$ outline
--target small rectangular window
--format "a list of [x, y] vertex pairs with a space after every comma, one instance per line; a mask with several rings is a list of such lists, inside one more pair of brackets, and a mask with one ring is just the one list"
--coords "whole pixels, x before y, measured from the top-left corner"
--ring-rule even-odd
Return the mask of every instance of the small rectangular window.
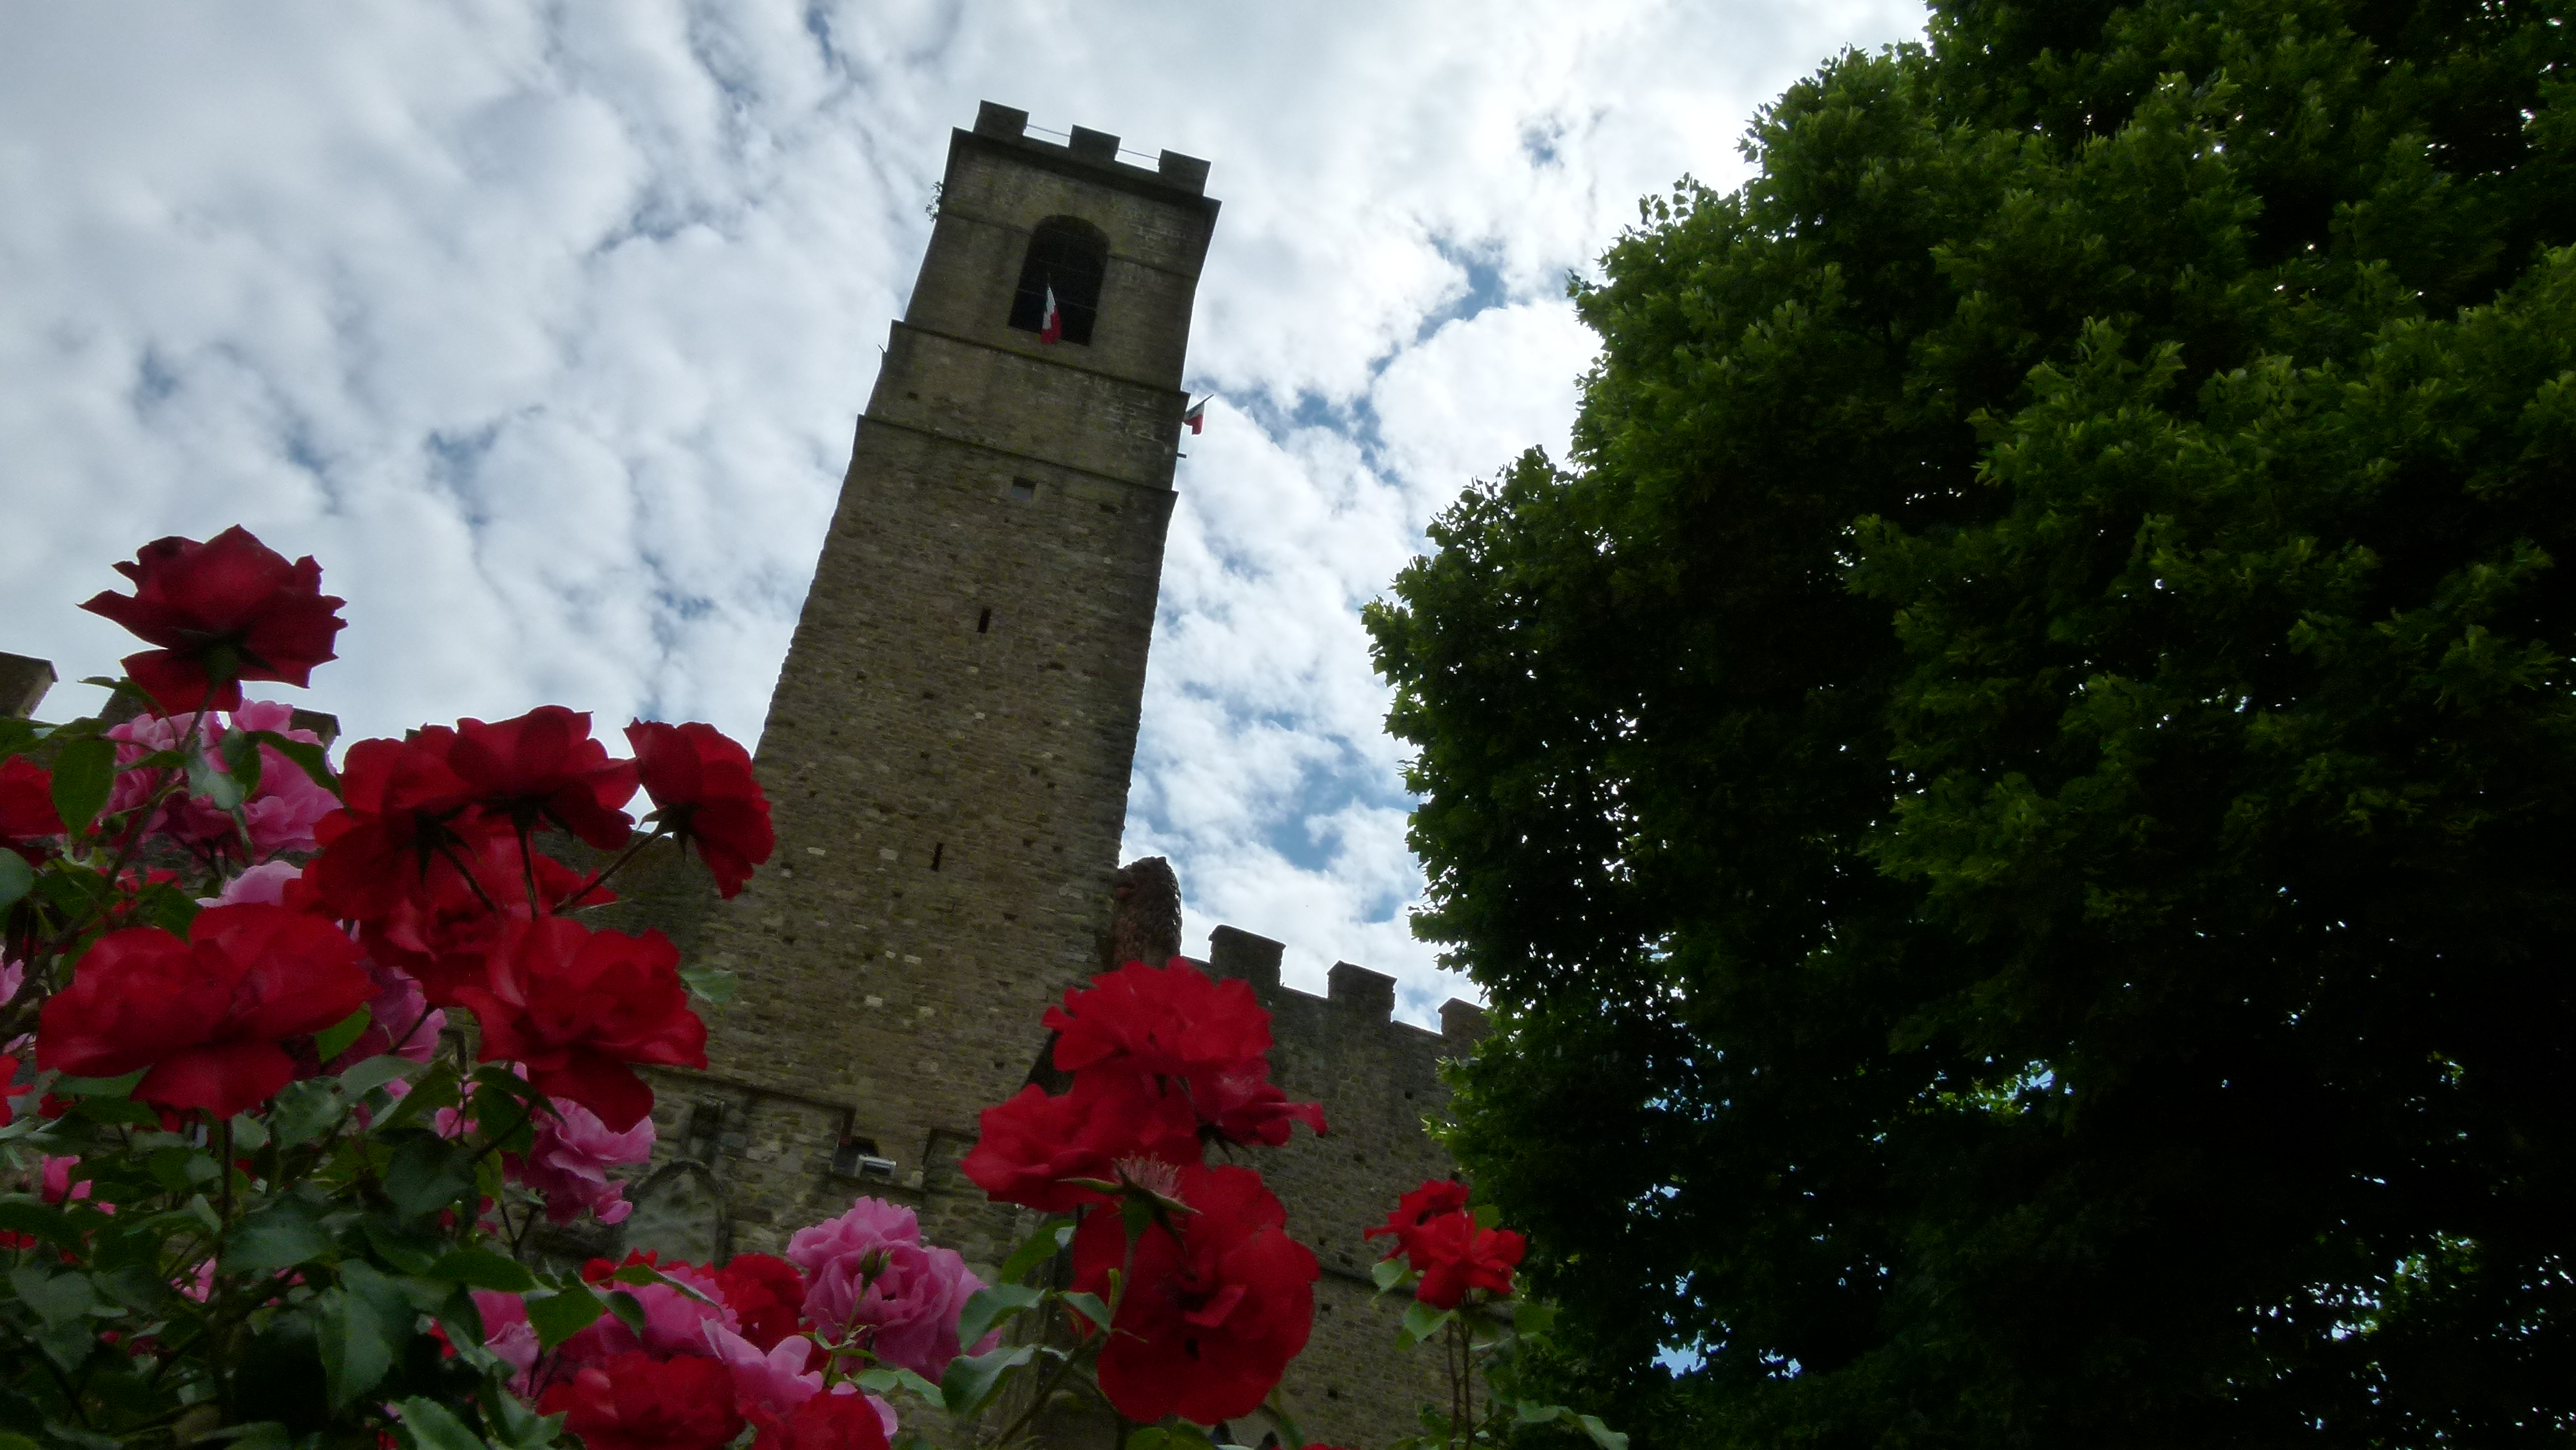
[[1014, 478], [1010, 485], [1010, 494], [1013, 499], [1019, 501], [1027, 501], [1034, 498], [1036, 491], [1035, 481], [1025, 478]]

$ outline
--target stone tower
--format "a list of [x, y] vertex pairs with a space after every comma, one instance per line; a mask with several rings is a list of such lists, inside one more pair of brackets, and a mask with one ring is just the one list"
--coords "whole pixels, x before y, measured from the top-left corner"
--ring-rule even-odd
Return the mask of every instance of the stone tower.
[[[865, 1106], [848, 1135], [908, 1177], [933, 1141], [973, 1132], [973, 1108], [1014, 1092], [1033, 1066], [1032, 1027], [1049, 1001], [1092, 969], [1122, 829], [1185, 397], [1179, 386], [1197, 278], [1219, 205], [1203, 194], [1207, 163], [1166, 151], [1154, 170], [1118, 161], [1116, 137], [1077, 128], [1063, 147], [1025, 135], [1026, 113], [985, 103], [973, 131], [954, 132], [933, 235], [905, 316], [893, 326], [815, 579], [770, 707], [758, 765], [775, 804], [780, 849], [749, 910], [723, 913], [706, 945], [733, 955], [742, 980], [739, 1004], [715, 1016], [709, 1052], [721, 1075]], [[1061, 336], [1041, 330], [1052, 291]]]
[[[779, 831], [777, 854], [739, 898], [721, 905], [674, 854], [619, 878], [621, 925], [669, 930], [691, 958], [737, 972], [736, 1001], [711, 1011], [708, 1072], [656, 1071], [658, 1145], [627, 1224], [570, 1254], [652, 1247], [695, 1262], [779, 1249], [788, 1234], [871, 1194], [913, 1207], [929, 1235], [987, 1274], [1036, 1218], [991, 1202], [956, 1170], [983, 1109], [1020, 1089], [1046, 1049], [1042, 1010], [1098, 968], [1119, 874], [1117, 861], [1186, 396], [1179, 387], [1196, 281], [1216, 215], [1203, 162], [1166, 151], [1152, 170], [1120, 161], [1116, 137], [1077, 128], [1064, 146], [1026, 135], [1026, 113], [986, 103], [972, 131], [954, 132], [933, 235], [905, 317], [893, 325], [815, 578], [771, 705], [756, 763]], [[1392, 1438], [1444, 1392], [1431, 1356], [1390, 1353], [1400, 1306], [1374, 1300], [1363, 1233], [1409, 1188], [1452, 1167], [1422, 1125], [1445, 1101], [1435, 1064], [1470, 1050], [1482, 1018], [1452, 1002], [1437, 1033], [1392, 1020], [1394, 981], [1345, 962], [1319, 998], [1280, 984], [1281, 944], [1218, 926], [1208, 969], [1250, 981], [1273, 1017], [1275, 1079], [1294, 1096], [1323, 1100], [1334, 1132], [1255, 1155], [1323, 1269], [1313, 1338], [1281, 1390], [1309, 1437], [1351, 1443]], [[1058, 1426], [1050, 1444], [1109, 1444], [1107, 1423]]]

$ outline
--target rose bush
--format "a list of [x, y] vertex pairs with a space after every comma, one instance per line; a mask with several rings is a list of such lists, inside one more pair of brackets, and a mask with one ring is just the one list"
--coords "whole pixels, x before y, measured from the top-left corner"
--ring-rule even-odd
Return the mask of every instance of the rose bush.
[[1514, 1273], [1526, 1246], [1521, 1234], [1495, 1226], [1492, 1208], [1472, 1205], [1468, 1186], [1453, 1180], [1429, 1180], [1402, 1196], [1383, 1224], [1364, 1231], [1363, 1237], [1394, 1239], [1374, 1275], [1381, 1292], [1413, 1291], [1400, 1333], [1415, 1344], [1439, 1340], [1451, 1387], [1447, 1405], [1423, 1407], [1424, 1433], [1396, 1441], [1393, 1450], [1458, 1450], [1504, 1444], [1516, 1427], [1555, 1424], [1584, 1434], [1601, 1450], [1625, 1450], [1626, 1436], [1607, 1427], [1598, 1417], [1531, 1397], [1521, 1379], [1528, 1357], [1545, 1349], [1554, 1312], [1550, 1306], [1514, 1301]]
[[[653, 1152], [649, 1067], [704, 1068], [706, 1032], [692, 999], [728, 990], [720, 974], [686, 972], [668, 939], [589, 925], [617, 869], [657, 842], [699, 859], [728, 898], [775, 849], [768, 808], [743, 747], [705, 724], [632, 723], [619, 759], [582, 713], [556, 706], [350, 744], [339, 766], [283, 704], [242, 698], [243, 681], [305, 682], [341, 626], [312, 559], [289, 562], [237, 527], [205, 542], [165, 538], [121, 568], [136, 590], [87, 604], [144, 637], [116, 697], [145, 707], [121, 720], [0, 721], [0, 1159], [0, 1450], [236, 1445], [245, 1450], [546, 1450], [569, 1437], [592, 1450], [882, 1450], [906, 1435], [896, 1400], [1016, 1436], [1063, 1395], [1089, 1396], [1137, 1429], [1133, 1450], [1207, 1448], [1211, 1427], [1260, 1409], [1296, 1445], [1276, 1387], [1312, 1331], [1319, 1266], [1254, 1166], [1208, 1157], [1279, 1145], [1325, 1116], [1269, 1081], [1270, 1021], [1246, 983], [1212, 980], [1187, 961], [1128, 963], [1068, 992], [1044, 1020], [1065, 1091], [1032, 1088], [988, 1110], [964, 1171], [996, 1200], [1050, 1215], [986, 1284], [902, 1207], [870, 1198], [790, 1236], [784, 1252], [701, 1266], [639, 1253], [559, 1271], [529, 1261], [539, 1225], [627, 1219], [621, 1173]], [[1390, 1220], [1419, 1318], [1472, 1340], [1460, 1317], [1509, 1295], [1519, 1236], [1472, 1221], [1461, 1188], [1428, 1184]], [[574, 870], [545, 848], [555, 832], [614, 855], [600, 871]]]

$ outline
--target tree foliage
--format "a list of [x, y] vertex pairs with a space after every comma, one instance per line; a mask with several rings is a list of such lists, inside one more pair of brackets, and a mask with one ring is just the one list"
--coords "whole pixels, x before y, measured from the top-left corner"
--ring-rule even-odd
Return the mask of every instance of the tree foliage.
[[1757, 119], [1748, 185], [1652, 200], [1576, 300], [1603, 342], [1564, 471], [1536, 453], [1458, 500], [1370, 623], [1422, 798], [1413, 833], [1432, 885], [1420, 926], [1490, 992], [1500, 1029], [1462, 1075], [1456, 1148], [1533, 1244], [1533, 1269], [1566, 1306], [1564, 1376], [1620, 1394], [1619, 1417], [1657, 1443], [1892, 1445], [2561, 1443], [2576, 1424], [2576, 850], [2576, 591], [2576, 51], [2576, 6], [2560, 0], [1943, 1], [1925, 46], [1838, 57]]

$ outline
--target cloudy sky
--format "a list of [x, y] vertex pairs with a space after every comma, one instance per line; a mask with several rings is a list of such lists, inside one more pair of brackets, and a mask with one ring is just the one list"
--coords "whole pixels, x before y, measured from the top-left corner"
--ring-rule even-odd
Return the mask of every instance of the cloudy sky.
[[[350, 623], [308, 698], [359, 735], [564, 701], [609, 720], [701, 718], [753, 737], [799, 610], [888, 322], [906, 303], [950, 129], [992, 98], [1059, 132], [1077, 123], [1207, 158], [1224, 208], [1199, 293], [1189, 383], [1220, 398], [1180, 469], [1125, 849], [1173, 857], [1188, 897], [1191, 950], [1221, 921], [1289, 941], [1289, 980], [1315, 991], [1336, 958], [1398, 973], [1412, 1019], [1459, 990], [1405, 926], [1421, 877], [1402, 840], [1407, 802], [1358, 620], [1459, 488], [1536, 443], [1559, 456], [1591, 345], [1562, 294], [1652, 193], [1686, 173], [1730, 187], [1752, 110], [1830, 53], [1918, 34], [1913, 0], [1054, 4], [1025, 0], [620, 0], [606, 4], [0, 3], [0, 650], [53, 658], [67, 679], [113, 671], [129, 637], [76, 609], [144, 539], [244, 524], [289, 555], [317, 555]], [[46, 713], [88, 711], [99, 692], [63, 685]]]

